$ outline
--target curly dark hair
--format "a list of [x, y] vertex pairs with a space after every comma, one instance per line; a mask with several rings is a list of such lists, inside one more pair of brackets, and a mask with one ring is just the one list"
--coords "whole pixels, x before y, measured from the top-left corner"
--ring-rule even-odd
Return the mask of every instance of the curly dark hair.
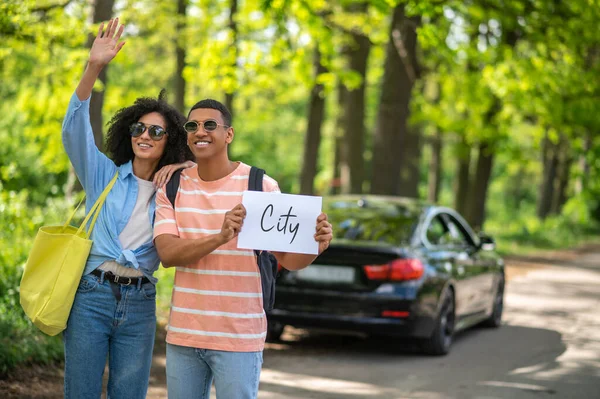
[[117, 111], [108, 123], [108, 131], [106, 141], [106, 151], [118, 167], [134, 159], [134, 154], [131, 142], [130, 129], [131, 124], [138, 122], [142, 116], [154, 112], [160, 113], [166, 122], [167, 140], [164, 153], [159, 162], [155, 172], [164, 166], [196, 159], [187, 145], [187, 132], [182, 128], [187, 119], [179, 112], [165, 101], [166, 93], [163, 88], [157, 99], [144, 97], [136, 99], [133, 105]]

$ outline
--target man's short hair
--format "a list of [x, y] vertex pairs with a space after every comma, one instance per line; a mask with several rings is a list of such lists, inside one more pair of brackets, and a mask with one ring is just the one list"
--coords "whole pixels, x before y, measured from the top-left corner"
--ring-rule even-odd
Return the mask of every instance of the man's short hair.
[[196, 103], [190, 110], [188, 114], [188, 118], [189, 120], [189, 115], [193, 110], [198, 109], [215, 109], [221, 113], [224, 121], [227, 126], [231, 126], [232, 120], [232, 116], [230, 112], [226, 106], [220, 102], [216, 100], [212, 99], [205, 99]]

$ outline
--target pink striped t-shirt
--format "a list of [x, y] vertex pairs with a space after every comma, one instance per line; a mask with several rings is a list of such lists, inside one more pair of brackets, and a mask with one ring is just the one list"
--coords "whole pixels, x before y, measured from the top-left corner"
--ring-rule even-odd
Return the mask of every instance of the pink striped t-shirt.
[[[167, 336], [166, 341], [171, 344], [204, 349], [242, 352], [263, 351], [267, 328], [266, 317], [263, 310], [261, 281], [256, 259], [252, 250], [237, 249], [237, 237], [195, 263], [176, 268]], [[220, 233], [225, 213], [241, 203], [243, 192], [247, 190], [250, 166], [241, 163], [230, 175], [215, 181], [204, 181], [200, 179], [196, 167], [186, 169], [182, 172], [174, 210], [163, 189], [158, 190], [156, 198], [156, 218], [154, 228], [154, 238], [163, 234], [170, 234], [188, 239], [204, 237]], [[280, 192], [276, 180], [264, 175], [263, 190], [267, 192]]]

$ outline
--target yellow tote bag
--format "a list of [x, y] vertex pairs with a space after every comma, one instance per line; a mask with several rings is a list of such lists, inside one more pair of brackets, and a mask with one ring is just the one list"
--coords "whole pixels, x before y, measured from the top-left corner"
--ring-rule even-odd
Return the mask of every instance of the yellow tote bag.
[[[41, 331], [51, 336], [56, 335], [65, 329], [79, 282], [82, 276], [92, 243], [89, 238], [97, 218], [108, 194], [112, 188], [118, 176], [117, 172], [90, 210], [79, 228], [74, 227], [69, 225], [75, 213], [75, 211], [63, 226], [44, 226], [40, 228], [35, 238], [20, 284], [20, 303], [26, 314]], [[86, 231], [86, 226], [91, 218], [91, 224]]]

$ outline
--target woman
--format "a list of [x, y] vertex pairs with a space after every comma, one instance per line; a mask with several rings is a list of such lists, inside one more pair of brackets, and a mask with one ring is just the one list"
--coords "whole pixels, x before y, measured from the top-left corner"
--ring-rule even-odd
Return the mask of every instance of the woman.
[[108, 398], [120, 399], [145, 398], [148, 384], [156, 324], [155, 308], [156, 280], [152, 275], [159, 265], [159, 259], [152, 242], [152, 233], [155, 207], [154, 200], [156, 186], [164, 183], [176, 169], [191, 166], [184, 162], [187, 158], [186, 134], [182, 127], [186, 119], [161, 99], [140, 98], [131, 106], [118, 111], [109, 123], [107, 148], [112, 160], [101, 153], [95, 145], [89, 117], [89, 103], [94, 83], [102, 69], [112, 60], [124, 45], [119, 39], [123, 31], [117, 19], [109, 21], [105, 32], [103, 23], [91, 48], [87, 67], [71, 100], [63, 125], [63, 144], [87, 195], [87, 210], [93, 204], [116, 173], [118, 177], [105, 202], [92, 233], [93, 245], [74, 302], [64, 335], [65, 359], [65, 398], [101, 398], [102, 377], [107, 357], [109, 362]]

